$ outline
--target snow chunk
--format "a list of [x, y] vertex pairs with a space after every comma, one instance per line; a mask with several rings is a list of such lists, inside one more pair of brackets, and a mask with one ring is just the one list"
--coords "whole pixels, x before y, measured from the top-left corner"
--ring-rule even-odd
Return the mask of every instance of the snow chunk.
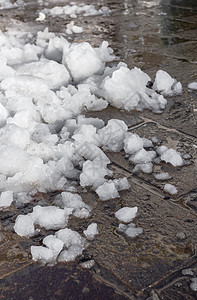
[[195, 90], [196, 92], [197, 88], [197, 82], [192, 82], [188, 84], [188, 89]]
[[54, 206], [50, 206], [42, 207], [38, 205], [33, 208], [33, 213], [31, 213], [30, 212], [29, 217], [30, 215], [34, 223], [39, 225], [42, 227], [43, 227], [48, 230], [51, 229], [57, 229], [66, 227], [68, 221], [68, 217], [66, 211], [57, 207]]
[[32, 219], [29, 215], [19, 215], [16, 219], [14, 227], [15, 232], [19, 235], [21, 236], [25, 236], [30, 237], [34, 235], [35, 234], [35, 230], [34, 223]]
[[160, 180], [167, 180], [172, 178], [168, 172], [164, 172], [159, 174], [154, 174], [155, 179]]
[[168, 150], [164, 152], [161, 156], [161, 160], [166, 161], [164, 162], [169, 163], [173, 165], [174, 167], [181, 166], [184, 164], [183, 160], [180, 154], [180, 153], [173, 149], [168, 149]]
[[128, 236], [133, 238], [143, 233], [143, 229], [139, 227], [138, 229], [134, 223], [126, 224], [128, 225], [120, 223], [118, 227], [118, 231], [123, 232], [128, 235]]
[[99, 234], [98, 227], [97, 229], [97, 224], [95, 223], [91, 223], [87, 228], [87, 229], [83, 231], [84, 235], [88, 238], [86, 239], [93, 240], [95, 236], [95, 235]]
[[182, 86], [180, 82], [178, 84], [175, 79], [170, 76], [167, 72], [160, 70], [158, 72], [157, 70], [155, 81], [153, 85], [153, 89], [160, 92], [165, 95], [170, 95], [170, 96], [183, 93], [182, 92]]
[[69, 70], [74, 80], [78, 82], [94, 74], [96, 74], [104, 70], [104, 65], [102, 61], [99, 58], [95, 51], [91, 46], [89, 43], [85, 42], [82, 43], [78, 44], [72, 44], [69, 49], [65, 52], [63, 54], [63, 62]]
[[164, 191], [168, 192], [169, 194], [176, 195], [178, 192], [177, 188], [173, 185], [171, 184], [165, 184], [164, 189]]
[[169, 147], [163, 146], [159, 146], [156, 151], [157, 151], [157, 152], [160, 156], [169, 149], [167, 148]]
[[24, 64], [20, 64], [14, 67], [18, 75], [30, 75], [38, 77], [46, 81], [46, 82], [50, 89], [55, 89], [59, 88], [64, 85], [67, 85], [70, 79], [70, 76], [67, 70], [64, 65], [59, 64], [56, 62], [51, 60], [43, 59], [42, 60], [35, 62], [28, 63]]
[[66, 32], [68, 34], [77, 33], [81, 33], [83, 32], [83, 28], [78, 26], [74, 25], [74, 21], [71, 21], [70, 23], [65, 26], [67, 27]]
[[66, 262], [70, 261], [74, 261], [75, 260], [77, 256], [82, 255], [83, 249], [84, 248], [79, 245], [73, 245], [69, 247], [68, 250], [63, 250], [60, 254], [58, 258], [58, 261], [61, 262], [68, 261]]
[[133, 171], [134, 173], [138, 171], [142, 171], [143, 173], [150, 174], [152, 172], [153, 164], [151, 163], [146, 163], [142, 164], [138, 164], [134, 167]]
[[102, 201], [107, 200], [119, 197], [119, 194], [115, 186], [114, 182], [105, 182], [105, 183], [99, 186], [96, 190], [96, 192], [99, 197], [99, 199], [104, 200]]
[[61, 240], [52, 235], [50, 235], [46, 236], [43, 240], [43, 244], [47, 247], [52, 250], [55, 255], [56, 253], [56, 256], [60, 253], [63, 248], [64, 244]]
[[131, 185], [129, 183], [126, 177], [119, 179], [117, 179], [113, 180], [114, 183], [117, 190], [120, 191], [129, 189]]
[[51, 249], [41, 246], [31, 246], [31, 251], [32, 259], [35, 261], [42, 261], [44, 263], [48, 263], [54, 261], [56, 258], [56, 254], [54, 254], [54, 253]]
[[124, 222], [126, 223], [130, 222], [136, 217], [138, 209], [137, 207], [124, 207], [120, 209], [115, 213], [115, 217], [119, 219], [119, 220]]
[[65, 228], [60, 230], [55, 233], [55, 236], [63, 242], [65, 247], [69, 248], [69, 247], [73, 245], [77, 245], [81, 247], [84, 247], [86, 239], [82, 237], [81, 238], [80, 234], [75, 231], [70, 230], [72, 229]]
[[101, 129], [97, 132], [100, 138], [100, 140], [105, 150], [109, 150], [114, 152], [122, 150], [123, 146], [123, 142], [125, 137], [126, 131], [127, 133], [128, 128], [124, 121], [116, 119], [112, 119], [110, 120], [109, 120], [106, 126]]
[[132, 154], [142, 149], [144, 144], [144, 141], [136, 134], [128, 133], [127, 132], [126, 137], [124, 141], [124, 149], [126, 153], [131, 154]]
[[144, 148], [140, 150], [129, 157], [129, 161], [130, 160], [135, 164], [143, 164], [150, 163], [156, 156], [156, 152], [154, 151], [146, 151]]
[[9, 207], [13, 201], [13, 192], [11, 191], [4, 191], [6, 192], [2, 192], [0, 196], [0, 207]]

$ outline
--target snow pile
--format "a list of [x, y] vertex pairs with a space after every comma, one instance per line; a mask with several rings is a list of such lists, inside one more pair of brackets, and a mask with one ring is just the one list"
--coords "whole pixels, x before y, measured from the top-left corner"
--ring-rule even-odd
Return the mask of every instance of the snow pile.
[[82, 14], [85, 16], [90, 16], [101, 15], [108, 16], [111, 12], [111, 11], [107, 6], [103, 6], [99, 9], [97, 10], [94, 5], [90, 5], [80, 4], [78, 5], [74, 3], [72, 5], [60, 6], [56, 6], [50, 9], [45, 8], [43, 11], [43, 13], [44, 13], [51, 16], [57, 16], [64, 17], [65, 15], [70, 17], [73, 18], [77, 18], [77, 15]]
[[[96, 111], [105, 109], [109, 103], [114, 106], [128, 110], [136, 109], [141, 110], [147, 108], [157, 113], [164, 109], [167, 102], [162, 95], [146, 87], [150, 77], [139, 69], [135, 68], [131, 70], [123, 63], [108, 68], [106, 64], [114, 60], [113, 50], [109, 47], [107, 42], [103, 42], [100, 47], [92, 47], [88, 42], [70, 44], [64, 37], [59, 37], [46, 29], [42, 32], [38, 32], [34, 43], [25, 35], [18, 36], [11, 32], [6, 34], [0, 32], [0, 61], [2, 67], [0, 71], [0, 138], [1, 142], [0, 151], [0, 207], [9, 206], [13, 201], [18, 205], [29, 202], [30, 196], [40, 192], [44, 193], [60, 189], [62, 193], [54, 201], [55, 206], [35, 206], [32, 212], [26, 215], [19, 215], [16, 220], [14, 228], [16, 233], [22, 236], [30, 237], [36, 234], [40, 227], [50, 230], [60, 230], [53, 235], [43, 240], [43, 246], [32, 246], [31, 250], [33, 259], [47, 262], [74, 260], [76, 256], [81, 254], [85, 246], [85, 240], [78, 233], [66, 228], [70, 215], [79, 218], [89, 218], [91, 209], [76, 192], [79, 185], [83, 188], [90, 187], [98, 196], [102, 200], [114, 199], [120, 196], [119, 192], [130, 187], [126, 178], [118, 179], [113, 179], [113, 173], [108, 167], [110, 161], [103, 151], [112, 151], [116, 152], [124, 150], [129, 155], [129, 159], [135, 166], [134, 171], [151, 172], [155, 158], [170, 163], [174, 166], [183, 166], [183, 160], [180, 154], [174, 150], [163, 146], [154, 150], [152, 141], [129, 132], [125, 122], [117, 119], [111, 119], [105, 124], [103, 120], [96, 118], [87, 118], [82, 114], [88, 110]], [[116, 213], [116, 217], [123, 222], [131, 222], [137, 212], [137, 208], [124, 208]], [[91, 225], [84, 232], [89, 240], [97, 233], [96, 224]], [[140, 232], [130, 223], [125, 230], [126, 235], [133, 236]], [[76, 7], [67, 14], [79, 13]], [[57, 13], [63, 10], [58, 8]], [[87, 13], [87, 9], [82, 12]]]

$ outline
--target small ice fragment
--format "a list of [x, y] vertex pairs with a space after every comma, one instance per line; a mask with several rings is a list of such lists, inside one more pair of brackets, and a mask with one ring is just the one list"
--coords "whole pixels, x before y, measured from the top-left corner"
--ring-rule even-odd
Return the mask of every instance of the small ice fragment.
[[140, 228], [136, 227], [137, 226], [133, 223], [130, 223], [127, 228], [125, 232], [125, 234], [129, 235], [128, 236], [133, 238], [143, 233], [143, 229], [139, 227]]
[[78, 26], [74, 25], [74, 21], [71, 21], [70, 23], [65, 26], [67, 27], [66, 32], [68, 34], [77, 33], [81, 33], [83, 32], [83, 28]]
[[30, 237], [34, 235], [35, 233], [35, 229], [34, 224], [32, 218], [28, 215], [19, 215], [16, 219], [14, 227], [14, 229], [17, 234], [21, 236], [25, 236]]
[[54, 253], [51, 249], [41, 246], [31, 246], [31, 251], [32, 259], [35, 261], [42, 261], [43, 263], [47, 263], [55, 260], [56, 259], [56, 255], [54, 255]]
[[193, 291], [197, 291], [197, 277], [193, 278], [192, 279], [192, 284], [191, 282], [190, 287]]
[[46, 16], [43, 12], [39, 12], [39, 15], [37, 19], [36, 17], [36, 21], [44, 21], [46, 17]]
[[153, 147], [153, 145], [152, 141], [146, 138], [142, 138], [143, 142], [143, 146], [144, 148], [148, 148]]
[[119, 230], [117, 231], [124, 232], [125, 232], [127, 228], [127, 225], [125, 224], [120, 223], [117, 229]]
[[192, 82], [188, 84], [188, 88], [192, 90], [197, 90], [197, 82]]
[[164, 172], [162, 173], [154, 174], [155, 179], [160, 180], [167, 180], [172, 178], [168, 172]]
[[188, 269], [190, 268], [186, 269], [183, 269], [182, 272], [183, 275], [189, 275], [193, 276], [194, 275], [194, 271], [193, 273], [192, 269]]
[[164, 189], [164, 191], [168, 192], [169, 194], [176, 195], [178, 192], [177, 188], [173, 185], [171, 184], [165, 184]]
[[161, 156], [161, 160], [166, 161], [164, 162], [172, 164], [174, 167], [178, 166], [182, 166], [183, 164], [183, 160], [180, 154], [180, 153], [173, 149], [168, 149], [168, 150], [164, 152]]
[[54, 254], [58, 255], [61, 251], [62, 250], [64, 245], [63, 241], [52, 235], [50, 235], [46, 236], [43, 240], [43, 244], [54, 252]]
[[69, 248], [72, 245], [78, 245], [83, 247], [85, 243], [85, 238], [81, 237], [79, 233], [70, 229], [66, 228], [64, 229], [62, 229], [56, 232], [55, 235], [58, 239], [62, 240], [65, 246], [65, 247]]
[[115, 186], [114, 182], [105, 182], [105, 183], [99, 186], [96, 190], [96, 192], [100, 199], [104, 201], [105, 200], [113, 199], [114, 198], [118, 198], [119, 196], [119, 194]]
[[80, 266], [85, 269], [89, 269], [93, 267], [95, 263], [95, 261], [93, 260], [87, 260], [87, 261], [80, 263]]
[[86, 239], [93, 240], [95, 236], [95, 235], [99, 234], [98, 227], [97, 229], [97, 224], [95, 223], [91, 223], [87, 228], [87, 229], [83, 231], [84, 235], [88, 238]]
[[13, 201], [13, 192], [11, 191], [4, 191], [6, 192], [2, 192], [0, 196], [0, 207], [9, 207]]
[[186, 236], [184, 232], [181, 232], [177, 233], [176, 237], [180, 240], [182, 240], [186, 238]]
[[155, 144], [160, 144], [161, 140], [160, 142], [160, 139], [154, 136], [152, 139], [152, 142]]
[[130, 222], [136, 217], [138, 209], [137, 207], [124, 207], [120, 209], [115, 213], [115, 217], [117, 218], [121, 221], [126, 223]]

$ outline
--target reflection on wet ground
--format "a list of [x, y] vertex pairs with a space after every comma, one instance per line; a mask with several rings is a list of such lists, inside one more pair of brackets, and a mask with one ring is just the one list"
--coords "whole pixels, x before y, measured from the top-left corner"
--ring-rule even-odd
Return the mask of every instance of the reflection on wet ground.
[[[94, 207], [91, 219], [100, 226], [101, 232], [75, 263], [61, 264], [51, 267], [43, 267], [32, 262], [29, 256], [29, 250], [32, 240], [19, 238], [13, 232], [13, 226], [16, 216], [21, 213], [26, 213], [32, 209], [32, 205], [4, 210], [1, 214], [0, 259], [0, 281], [1, 299], [47, 299], [65, 299], [66, 294], [68, 299], [196, 299], [196, 292], [189, 288], [193, 277], [197, 277], [196, 254], [197, 237], [196, 232], [197, 197], [195, 164], [197, 156], [196, 149], [197, 127], [196, 123], [197, 103], [197, 94], [186, 89], [189, 82], [197, 81], [197, 0], [157, 0], [153, 1], [128, 0], [88, 1], [96, 6], [106, 5], [113, 11], [110, 17], [97, 16], [91, 17], [79, 16], [75, 23], [84, 29], [83, 33], [68, 38], [72, 41], [87, 41], [94, 45], [99, 45], [104, 40], [108, 40], [116, 55], [131, 68], [135, 66], [139, 67], [151, 76], [159, 69], [163, 69], [183, 83], [183, 95], [168, 99], [167, 108], [161, 116], [148, 111], [126, 113], [109, 107], [105, 112], [87, 114], [102, 117], [105, 121], [113, 117], [123, 119], [132, 131], [143, 137], [151, 138], [155, 136], [168, 146], [175, 146], [178, 150], [191, 155], [190, 164], [183, 169], [176, 169], [166, 165], [158, 164], [154, 170], [168, 172], [173, 178], [171, 182], [178, 187], [179, 194], [173, 197], [163, 193], [163, 182], [157, 182], [153, 176], [140, 173], [132, 174], [133, 166], [126, 160], [123, 153], [108, 154], [115, 176], [126, 176], [131, 184], [130, 191], [122, 192], [120, 200], [103, 202], [97, 200], [95, 195], [90, 191], [82, 196], [86, 203]], [[0, 28], [4, 30], [14, 27], [18, 30], [25, 21], [23, 29], [34, 33], [48, 26], [49, 30], [61, 33], [66, 37], [65, 29], [70, 20], [58, 17], [51, 18], [39, 23], [34, 22], [45, 1], [25, 1], [26, 5], [25, 9], [6, 10], [0, 11]], [[136, 206], [140, 207], [136, 223], [145, 230], [143, 234], [132, 240], [116, 231], [118, 224], [113, 213], [123, 206]], [[87, 221], [80, 220], [70, 219], [69, 227], [81, 233]], [[54, 195], [38, 195], [37, 201], [41, 204], [53, 204]], [[95, 259], [95, 266], [90, 270], [83, 270], [80, 266], [80, 262]], [[38, 244], [46, 232], [41, 231], [40, 235], [33, 239], [33, 244]], [[193, 269], [193, 276], [181, 274], [181, 270], [188, 268]], [[55, 3], [66, 5], [69, 1], [57, 1]], [[48, 1], [50, 7], [55, 1]]]

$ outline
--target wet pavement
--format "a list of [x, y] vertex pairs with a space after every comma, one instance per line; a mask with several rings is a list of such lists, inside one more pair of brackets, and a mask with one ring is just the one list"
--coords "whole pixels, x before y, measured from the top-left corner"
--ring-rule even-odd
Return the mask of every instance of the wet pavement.
[[[169, 98], [164, 114], [155, 114], [149, 111], [127, 113], [110, 107], [103, 112], [88, 113], [87, 116], [98, 116], [106, 121], [111, 118], [118, 118], [126, 121], [130, 131], [147, 138], [157, 137], [161, 144], [171, 147], [181, 152], [190, 154], [191, 158], [187, 160], [188, 164], [181, 168], [175, 168], [167, 164], [158, 163], [154, 168], [154, 172], [167, 172], [173, 177], [169, 182], [177, 187], [178, 193], [175, 197], [163, 192], [164, 184], [169, 181], [156, 181], [153, 175], [139, 172], [133, 174], [133, 165], [126, 159], [124, 153], [106, 153], [112, 162], [110, 166], [116, 178], [126, 176], [132, 186], [129, 190], [122, 192], [119, 200], [99, 201], [94, 193], [89, 190], [81, 195], [85, 202], [93, 207], [91, 218], [79, 220], [73, 217], [69, 221], [68, 227], [81, 233], [92, 220], [98, 224], [100, 232], [84, 251], [82, 256], [73, 263], [59, 263], [54, 266], [43, 266], [32, 262], [30, 254], [30, 244], [38, 245], [46, 233], [42, 230], [39, 235], [31, 240], [18, 237], [13, 231], [13, 225], [17, 215], [31, 211], [33, 204], [29, 204], [23, 207], [12, 207], [1, 211], [0, 252], [0, 299], [140, 299], [196, 299], [197, 295], [191, 288], [192, 278], [197, 277], [197, 167], [196, 163], [197, 127], [197, 93], [188, 91], [187, 86], [191, 81], [197, 81], [197, 2], [193, 0], [117, 1], [91, 1], [95, 6], [106, 5], [114, 11], [110, 17], [99, 16], [78, 18], [75, 24], [83, 27], [84, 32], [69, 38], [74, 41], [88, 41], [94, 46], [100, 45], [103, 40], [107, 40], [117, 56], [131, 68], [135, 66], [139, 67], [154, 79], [156, 71], [160, 69], [164, 70], [183, 84], [183, 95]], [[9, 26], [19, 28], [25, 21], [25, 29], [34, 33], [48, 26], [51, 31], [65, 34], [66, 25], [71, 20], [58, 17], [44, 20], [41, 24], [34, 21], [42, 7], [35, 1], [25, 1], [28, 5], [23, 9], [0, 11], [0, 28], [5, 31]], [[135, 220], [136, 225], [143, 228], [143, 234], [133, 239], [117, 231], [118, 223], [113, 214], [122, 206], [138, 206], [140, 212]], [[35, 200], [39, 204], [53, 204], [54, 195], [39, 194]], [[82, 268], [81, 263], [93, 259], [96, 263], [90, 270]], [[64, 5], [69, 3], [65, 1], [55, 1]], [[189, 268], [191, 272], [182, 272]]]

